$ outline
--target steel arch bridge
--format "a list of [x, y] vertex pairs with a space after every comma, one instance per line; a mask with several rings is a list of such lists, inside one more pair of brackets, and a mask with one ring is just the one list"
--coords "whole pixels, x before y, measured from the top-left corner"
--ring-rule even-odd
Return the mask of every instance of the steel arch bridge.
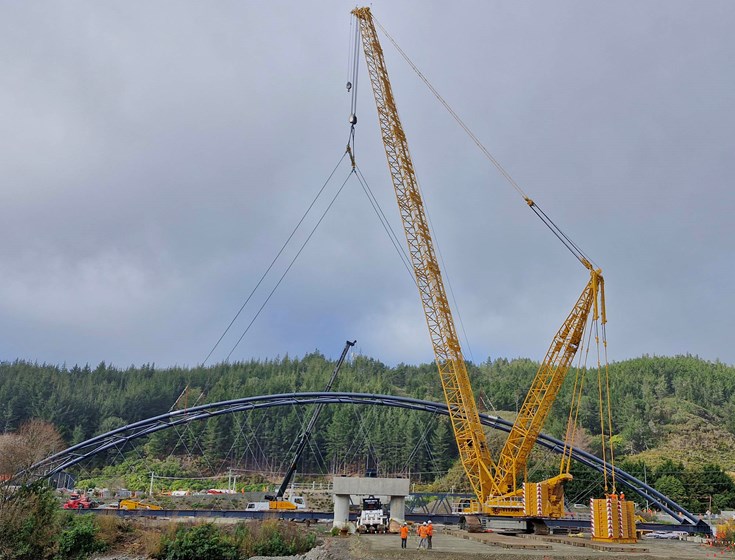
[[[211, 403], [182, 410], [173, 411], [131, 424], [94, 437], [44, 459], [31, 467], [32, 478], [40, 479], [50, 477], [99, 453], [113, 449], [121, 449], [130, 441], [173, 427], [226, 414], [286, 406], [318, 404], [343, 404], [391, 407], [422, 411], [435, 414], [450, 415], [446, 404], [413, 398], [378, 394], [338, 392], [305, 392], [255, 396]], [[700, 521], [697, 516], [687, 511], [674, 501], [628, 473], [583, 450], [572, 447], [572, 456], [576, 461], [601, 473], [614, 471], [617, 480], [671, 516], [680, 524], [697, 525]], [[511, 431], [512, 423], [496, 416], [479, 414], [483, 425], [506, 432]], [[542, 433], [538, 438], [538, 444], [556, 453], [562, 453], [564, 449], [563, 441]]]

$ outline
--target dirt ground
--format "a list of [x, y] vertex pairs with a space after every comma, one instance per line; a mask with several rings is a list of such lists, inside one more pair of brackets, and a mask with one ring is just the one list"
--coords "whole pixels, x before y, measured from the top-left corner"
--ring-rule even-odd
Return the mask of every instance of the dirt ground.
[[[686, 541], [643, 539], [636, 545], [625, 545], [624, 552], [606, 552], [564, 543], [550, 542], [542, 538], [506, 537], [480, 542], [451, 535], [439, 531], [433, 536], [433, 550], [417, 550], [418, 538], [410, 536], [407, 550], [400, 549], [400, 538], [395, 535], [367, 535], [331, 538], [324, 545], [334, 560], [380, 560], [437, 557], [443, 560], [478, 560], [482, 558], [505, 560], [546, 560], [559, 559], [582, 560], [588, 559], [603, 560], [619, 560], [623, 558], [646, 560], [674, 559], [681, 560], [702, 560], [706, 558], [716, 558], [735, 559], [735, 552]], [[499, 543], [526, 545], [536, 545], [549, 548], [531, 549], [506, 549]]]
[[[352, 535], [344, 537], [331, 537], [323, 526], [317, 529], [322, 545], [302, 556], [284, 558], [279, 560], [376, 560], [409, 559], [422, 560], [433, 556], [445, 560], [475, 560], [486, 559], [509, 560], [556, 560], [560, 559], [579, 560], [620, 560], [626, 558], [633, 560], [660, 560], [667, 559], [686, 560], [723, 559], [735, 560], [735, 550], [718, 548], [699, 543], [674, 540], [642, 539], [636, 544], [618, 546], [623, 550], [617, 551], [598, 550], [588, 546], [593, 544], [588, 537], [572, 537], [557, 535], [545, 537], [533, 535], [519, 536], [508, 536], [495, 533], [471, 534], [436, 524], [432, 550], [417, 550], [418, 538], [413, 534], [409, 537], [407, 549], [401, 550], [399, 535]], [[135, 552], [141, 547], [125, 545], [117, 554], [113, 553], [97, 556], [94, 560], [145, 560], [145, 556]], [[141, 524], [149, 529], [168, 524], [167, 520], [147, 519]]]

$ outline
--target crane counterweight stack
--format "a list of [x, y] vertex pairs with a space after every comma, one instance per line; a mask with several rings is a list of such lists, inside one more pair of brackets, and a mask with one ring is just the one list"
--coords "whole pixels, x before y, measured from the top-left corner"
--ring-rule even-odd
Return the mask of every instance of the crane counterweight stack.
[[481, 423], [443, 281], [403, 127], [399, 117], [382, 50], [370, 9], [363, 6], [352, 11], [358, 22], [357, 31], [360, 36], [377, 109], [381, 135], [417, 285], [461, 461], [477, 499], [465, 509], [466, 513], [520, 517], [561, 517], [564, 513], [563, 483], [572, 478], [568, 471], [569, 461], [560, 474], [548, 480], [534, 483], [525, 481], [528, 459], [574, 357], [581, 345], [589, 316], [605, 322], [603, 277], [600, 270], [594, 268], [581, 252], [529, 198], [524, 196], [527, 204], [567, 246], [590, 272], [590, 279], [569, 315], [557, 333], [535, 377], [514, 425], [496, 463], [493, 459]]

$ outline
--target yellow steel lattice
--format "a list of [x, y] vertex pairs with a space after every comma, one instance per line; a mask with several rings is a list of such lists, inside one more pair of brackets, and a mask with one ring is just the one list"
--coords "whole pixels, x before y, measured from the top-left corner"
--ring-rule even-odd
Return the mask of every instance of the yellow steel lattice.
[[498, 492], [492, 481], [493, 462], [490, 456], [485, 435], [480, 422], [476, 405], [433, 245], [407, 142], [397, 110], [382, 51], [369, 8], [358, 8], [353, 11], [359, 22], [364, 52], [377, 108], [382, 138], [403, 224], [416, 281], [419, 291], [451, 420], [462, 461], [474, 491], [481, 498]]

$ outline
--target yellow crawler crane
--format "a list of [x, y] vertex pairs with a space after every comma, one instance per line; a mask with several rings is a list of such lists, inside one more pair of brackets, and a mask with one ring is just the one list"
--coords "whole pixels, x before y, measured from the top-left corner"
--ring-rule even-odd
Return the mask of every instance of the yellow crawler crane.
[[[358, 20], [363, 49], [377, 108], [380, 129], [415, 276], [461, 461], [477, 498], [465, 511], [469, 514], [518, 517], [560, 517], [564, 515], [563, 483], [572, 478], [567, 467], [557, 477], [537, 483], [525, 483], [526, 466], [529, 456], [581, 342], [590, 313], [605, 322], [604, 283], [601, 270], [595, 268], [584, 258], [579, 259], [589, 271], [590, 279], [569, 315], [557, 333], [535, 377], [514, 425], [496, 463], [492, 458], [481, 423], [433, 244], [406, 138], [398, 113], [382, 51], [370, 9], [363, 6], [352, 11]], [[533, 208], [534, 202], [526, 197], [526, 202]]]

